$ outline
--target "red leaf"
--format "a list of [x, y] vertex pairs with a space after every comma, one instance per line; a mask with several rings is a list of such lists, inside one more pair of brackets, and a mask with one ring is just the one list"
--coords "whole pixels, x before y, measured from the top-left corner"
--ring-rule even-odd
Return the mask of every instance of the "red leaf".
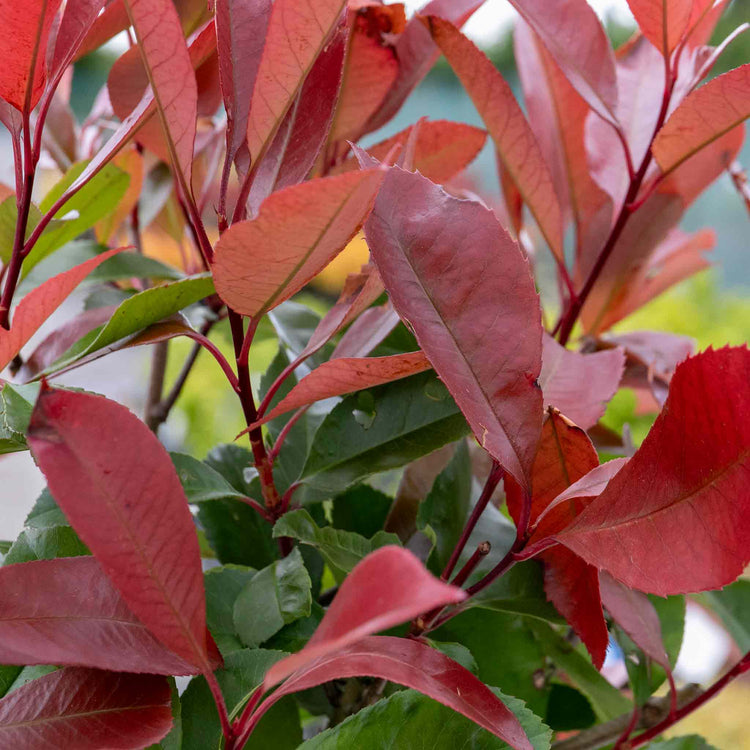
[[269, 708], [285, 695], [319, 685], [333, 679], [360, 676], [378, 677], [415, 689], [465, 716], [502, 739], [517, 750], [532, 750], [532, 746], [517, 718], [488, 688], [466, 669], [437, 650], [417, 641], [385, 636], [372, 636], [321, 657], [301, 671], [295, 674], [259, 706], [253, 717], [253, 724]]
[[346, 578], [320, 624], [306, 646], [299, 652], [277, 662], [265, 676], [264, 689], [269, 689], [294, 672], [305, 668], [316, 659], [340, 650], [372, 634], [385, 630], [438, 607], [463, 601], [466, 595], [461, 589], [449, 585], [432, 576], [412, 553], [398, 547], [389, 546], [380, 548], [363, 559]]
[[689, 95], [671, 115], [654, 140], [652, 150], [655, 158], [664, 173], [670, 172], [691, 156], [745, 120], [750, 114], [750, 63], [715, 78]]
[[193, 153], [196, 129], [198, 91], [194, 72], [177, 12], [171, 0], [125, 0], [157, 106], [174, 170], [181, 182], [186, 198], [192, 196], [191, 185]]
[[562, 261], [562, 217], [549, 170], [539, 147], [510, 87], [489, 59], [469, 40], [450, 24], [437, 18], [430, 17], [427, 21], [433, 37], [472, 99], [494, 141], [500, 158], [536, 220], [553, 253]]
[[262, 158], [303, 84], [306, 77], [337, 24], [346, 4], [346, 0], [277, 0], [273, 4], [263, 52], [257, 73], [248, 120], [247, 132], [249, 152], [254, 165]]
[[78, 50], [76, 56], [77, 60], [97, 49], [116, 35], [130, 27], [130, 20], [123, 0], [111, 0], [89, 28], [81, 46]]
[[272, 0], [216, 0], [216, 13], [215, 17], [221, 86], [227, 118], [227, 140], [229, 161], [233, 161], [246, 142], [250, 104], [263, 49], [272, 7]]
[[323, 363], [302, 379], [279, 404], [254, 425], [257, 426], [288, 412], [324, 399], [338, 396], [390, 382], [431, 368], [431, 364], [421, 351], [411, 353], [369, 358], [336, 358]]
[[196, 673], [196, 669], [167, 650], [132, 613], [93, 557], [71, 557], [10, 565], [0, 568], [0, 659], [2, 663], [23, 665], [48, 664], [94, 667], [107, 670], [171, 675]]
[[748, 509], [748, 457], [750, 453], [750, 352], [745, 348], [726, 348], [715, 352], [711, 349], [682, 363], [675, 372], [666, 404], [640, 449], [604, 490], [569, 527], [555, 537], [588, 562], [606, 571], [629, 587], [661, 595], [678, 594], [721, 587], [733, 581], [747, 565], [750, 546], [750, 513]]
[[35, 459], [48, 481], [50, 490], [83, 541], [87, 544], [134, 614], [175, 654], [206, 672], [209, 668], [206, 646], [205, 602], [198, 541], [187, 500], [169, 455], [153, 433], [126, 408], [101, 396], [43, 388], [31, 417], [28, 438]]
[[104, 747], [126, 750], [145, 747], [157, 742], [167, 734], [172, 724], [171, 691], [166, 678], [152, 675], [136, 675], [70, 667], [46, 675], [23, 685], [0, 700], [0, 746], [28, 750], [54, 750], [73, 747], [77, 750], [99, 750]]
[[363, 357], [369, 355], [393, 330], [399, 322], [399, 316], [393, 309], [389, 302], [384, 305], [366, 310], [351, 326], [341, 338], [332, 356], [337, 357]]
[[94, 22], [105, 4], [106, 0], [67, 0], [56, 37], [51, 68], [51, 76], [61, 75], [72, 61]]
[[[413, 171], [417, 171], [435, 183], [444, 184], [466, 168], [476, 157], [483, 147], [486, 139], [486, 131], [468, 125], [440, 120], [420, 123], [415, 148]], [[367, 149], [371, 156], [382, 162], [397, 144], [405, 144], [415, 126], [411, 126], [403, 131]], [[357, 159], [351, 156], [341, 167], [341, 171], [358, 169]]]
[[10, 330], [0, 329], [0, 371], [8, 365], [40, 327], [68, 296], [85, 278], [94, 268], [124, 248], [118, 248], [103, 253], [69, 270], [53, 277], [31, 291], [22, 299], [14, 310]]
[[575, 88], [593, 109], [610, 122], [616, 122], [617, 89], [614, 54], [604, 29], [590, 5], [584, 0], [556, 0], [554, 12], [550, 12], [549, 0], [509, 0], [524, 19], [539, 36], [545, 46]]
[[[414, 16], [408, 22], [406, 28], [396, 41], [396, 55], [399, 64], [397, 77], [379, 108], [367, 123], [364, 134], [376, 130], [393, 118], [409, 95], [430, 70], [438, 59], [440, 52], [418, 16]], [[460, 28], [486, 0], [432, 0], [420, 9], [419, 14], [442, 18]]]
[[628, 0], [628, 4], [644, 36], [659, 50], [665, 55], [669, 55], [683, 38], [689, 22], [693, 8], [693, 0]]
[[671, 666], [662, 639], [661, 625], [656, 611], [646, 595], [628, 588], [614, 579], [603, 570], [600, 575], [600, 586], [602, 601], [612, 617], [647, 656], [664, 668], [667, 672], [671, 672]]
[[60, 0], [32, 0], [28, 3], [20, 4], [11, 0], [0, 0], [0, 58], [3, 62], [0, 68], [0, 97], [20, 111], [31, 111], [38, 103], [46, 83], [46, 49], [53, 20], [60, 4]]
[[542, 369], [539, 382], [544, 394], [544, 405], [554, 407], [585, 430], [591, 428], [603, 415], [607, 404], [617, 391], [623, 373], [625, 358], [621, 349], [585, 354], [568, 350], [561, 346], [549, 335], [543, 337]]
[[490, 211], [476, 203], [455, 199], [418, 174], [406, 172], [392, 167], [365, 228], [368, 244], [397, 312], [414, 330], [418, 342], [462, 410], [481, 445], [523, 486], [527, 487], [541, 427], [541, 393], [536, 381], [541, 369], [541, 330], [539, 300], [524, 256]]
[[245, 315], [257, 316], [280, 304], [301, 289], [341, 251], [361, 227], [371, 207], [376, 193], [385, 176], [385, 170], [376, 168], [327, 178], [315, 179], [272, 194], [262, 205], [255, 219], [234, 224], [222, 236], [215, 249], [214, 276], [217, 292], [233, 309]]

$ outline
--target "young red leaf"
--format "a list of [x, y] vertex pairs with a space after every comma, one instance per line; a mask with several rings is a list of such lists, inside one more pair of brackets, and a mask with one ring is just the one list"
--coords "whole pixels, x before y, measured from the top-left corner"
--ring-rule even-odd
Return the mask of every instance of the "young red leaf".
[[69, 270], [53, 277], [31, 291], [20, 301], [13, 313], [10, 330], [0, 329], [0, 371], [7, 366], [47, 319], [94, 268], [124, 248], [118, 248], [103, 253]]
[[537, 381], [541, 368], [541, 328], [539, 302], [525, 257], [491, 212], [478, 204], [453, 198], [422, 176], [392, 167], [365, 228], [373, 258], [398, 313], [413, 329], [419, 343], [462, 410], [481, 445], [523, 486], [527, 489], [542, 422], [541, 393]]
[[617, 390], [623, 373], [625, 359], [624, 352], [617, 348], [608, 351], [585, 354], [568, 350], [560, 345], [549, 335], [544, 335], [543, 342], [542, 368], [539, 380], [544, 396], [544, 405], [557, 408], [567, 417], [584, 429], [592, 427], [603, 415], [607, 404]]
[[97, 49], [116, 35], [130, 27], [130, 22], [124, 0], [111, 0], [89, 28], [83, 42], [76, 53], [76, 61]]
[[[467, 125], [448, 121], [439, 120], [420, 123], [415, 149], [413, 170], [417, 171], [435, 183], [445, 184], [468, 166], [476, 157], [483, 147], [486, 140], [486, 134], [484, 130]], [[382, 163], [396, 145], [406, 143], [415, 126], [411, 126], [403, 131], [367, 149], [368, 153]], [[350, 171], [358, 168], [357, 158], [351, 157], [340, 167], [340, 171]]]
[[43, 388], [32, 415], [27, 438], [36, 461], [45, 475], [52, 494], [84, 542], [89, 547], [134, 614], [174, 653], [203, 671], [209, 670], [206, 639], [205, 602], [198, 540], [187, 500], [169, 455], [153, 433], [126, 408], [101, 396]]
[[216, 13], [215, 17], [221, 86], [227, 118], [227, 144], [229, 161], [233, 161], [246, 142], [248, 119], [252, 94], [262, 54], [272, 6], [272, 0], [216, 0]]
[[171, 692], [167, 678], [151, 675], [135, 675], [81, 668], [69, 667], [48, 674], [23, 685], [0, 700], [0, 747], [30, 750], [50, 750], [54, 748], [75, 748], [79, 750], [99, 750], [104, 747], [125, 750], [136, 750], [156, 743], [168, 733], [172, 725]]
[[532, 746], [517, 718], [493, 692], [466, 669], [439, 651], [417, 641], [385, 636], [370, 636], [319, 658], [294, 675], [260, 705], [253, 717], [253, 723], [283, 696], [322, 684], [331, 680], [357, 676], [379, 677], [415, 689], [465, 716], [502, 739], [517, 750], [532, 750]]
[[549, 170], [538, 144], [510, 87], [489, 59], [451, 24], [438, 18], [429, 17], [427, 21], [432, 35], [477, 108], [495, 144], [499, 157], [535, 218], [550, 248], [558, 259], [562, 261], [562, 215]]
[[73, 557], [14, 564], [0, 568], [0, 659], [2, 663], [23, 665], [46, 664], [81, 666], [120, 671], [170, 675], [196, 673], [195, 668], [167, 650], [132, 613], [93, 557]]
[[196, 129], [198, 92], [195, 75], [177, 12], [171, 0], [125, 0], [126, 5], [136, 36], [162, 124], [173, 168], [181, 183], [186, 199], [192, 195], [191, 183], [193, 154]]
[[748, 458], [750, 454], [750, 388], [750, 352], [744, 347], [707, 351], [680, 364], [673, 377], [667, 402], [642, 446], [596, 500], [592, 502], [570, 526], [555, 535], [558, 540], [586, 560], [632, 588], [664, 596], [717, 588], [732, 582], [747, 566], [750, 547], [750, 513], [748, 509]]
[[342, 337], [333, 352], [333, 357], [364, 357], [370, 354], [393, 330], [399, 324], [399, 318], [390, 303], [366, 310], [351, 326]]
[[421, 351], [390, 356], [367, 358], [336, 358], [323, 363], [302, 379], [276, 407], [263, 417], [256, 425], [262, 424], [290, 411], [327, 398], [338, 396], [390, 382], [431, 368], [431, 364]]
[[50, 73], [53, 77], [60, 76], [72, 61], [99, 13], [105, 4], [106, 0], [67, 0], [56, 37]]
[[693, 0], [628, 0], [628, 4], [644, 36], [659, 50], [666, 56], [670, 55], [682, 39], [688, 26], [693, 8]]
[[256, 219], [237, 223], [224, 233], [216, 246], [213, 272], [217, 291], [223, 300], [236, 311], [249, 316], [257, 316], [280, 304], [301, 289], [341, 251], [361, 227], [372, 205], [375, 195], [385, 176], [385, 170], [377, 168], [337, 176], [312, 180], [272, 194], [262, 205]]
[[[396, 42], [396, 56], [398, 60], [398, 74], [381, 105], [367, 123], [363, 134], [377, 130], [393, 118], [409, 95], [434, 65], [439, 56], [440, 52], [419, 17], [416, 15], [409, 20], [405, 29]], [[460, 28], [486, 0], [432, 0], [419, 10], [420, 15], [438, 17], [447, 21]]]
[[265, 47], [258, 68], [247, 125], [248, 146], [253, 164], [257, 164], [263, 156], [302, 86], [306, 77], [337, 25], [347, 0], [276, 0], [273, 5], [267, 31]]
[[509, 0], [522, 17], [539, 36], [541, 40], [574, 87], [594, 110], [607, 120], [616, 123], [617, 89], [614, 54], [606, 33], [593, 10], [585, 0], [556, 0], [554, 12], [550, 12], [549, 0]]
[[745, 120], [750, 114], [750, 64], [746, 64], [717, 77], [689, 95], [671, 115], [654, 140], [652, 150], [655, 158], [664, 173], [670, 172], [691, 156]]
[[413, 554], [398, 547], [389, 546], [380, 548], [363, 559], [346, 578], [316, 631], [302, 650], [276, 663], [265, 676], [264, 688], [269, 689], [294, 672], [304, 668], [318, 658], [340, 650], [372, 634], [385, 630], [438, 607], [458, 603], [466, 597], [464, 592], [433, 577]]
[[60, 0], [32, 0], [28, 3], [20, 4], [11, 0], [0, 0], [0, 58], [3, 62], [0, 68], [0, 97], [21, 112], [25, 109], [29, 112], [36, 106], [44, 89], [46, 81], [46, 48], [53, 20], [60, 4]]

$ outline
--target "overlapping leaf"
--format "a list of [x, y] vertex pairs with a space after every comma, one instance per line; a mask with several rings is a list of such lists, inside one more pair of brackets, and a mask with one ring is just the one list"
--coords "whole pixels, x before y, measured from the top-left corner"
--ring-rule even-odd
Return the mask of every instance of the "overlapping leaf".
[[630, 8], [644, 36], [667, 57], [675, 48], [684, 36], [693, 11], [693, 0], [627, 0]]

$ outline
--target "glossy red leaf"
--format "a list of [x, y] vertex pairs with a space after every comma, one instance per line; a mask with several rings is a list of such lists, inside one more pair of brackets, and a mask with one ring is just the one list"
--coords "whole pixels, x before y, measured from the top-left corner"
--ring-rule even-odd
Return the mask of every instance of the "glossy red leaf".
[[642, 446], [596, 500], [592, 502], [570, 526], [556, 535], [557, 539], [586, 560], [632, 588], [661, 595], [677, 594], [721, 587], [733, 581], [747, 565], [750, 546], [750, 522], [748, 482], [750, 447], [750, 388], [750, 352], [744, 347], [707, 351], [680, 364], [673, 377], [667, 402]]
[[171, 0], [124, 0], [132, 23], [162, 124], [172, 165], [182, 185], [186, 198], [191, 196], [192, 161], [196, 130], [198, 91], [194, 72], [177, 12]]
[[[420, 123], [415, 146], [413, 169], [434, 182], [440, 184], [445, 184], [468, 166], [477, 156], [485, 144], [487, 134], [484, 130], [467, 125], [448, 121], [438, 120]], [[413, 125], [403, 131], [367, 149], [368, 153], [382, 163], [397, 144], [405, 144], [412, 132]], [[358, 168], [357, 160], [352, 156], [341, 167], [342, 172]]]
[[172, 726], [171, 691], [167, 678], [151, 675], [136, 675], [72, 667], [67, 667], [31, 681], [13, 691], [0, 700], [0, 747], [30, 750], [55, 750], [74, 747], [78, 750], [99, 750], [104, 747], [122, 750], [134, 750], [151, 745], [165, 736]]
[[72, 61], [90, 29], [105, 4], [106, 0], [67, 0], [61, 20], [59, 29], [56, 36], [51, 68], [51, 76], [61, 75], [64, 70]]
[[0, 0], [0, 57], [3, 61], [0, 71], [0, 97], [21, 112], [25, 108], [30, 112], [38, 102], [46, 84], [46, 51], [52, 23], [60, 4], [60, 0], [32, 0], [28, 3], [20, 4], [11, 0]]
[[277, 0], [273, 5], [267, 31], [265, 45], [255, 80], [247, 127], [248, 146], [253, 164], [257, 163], [263, 156], [293, 103], [315, 61], [325, 46], [338, 23], [347, 0]]
[[254, 717], [255, 721], [283, 696], [336, 679], [358, 676], [374, 676], [413, 688], [465, 716], [502, 739], [517, 750], [532, 750], [532, 746], [517, 718], [491, 690], [467, 670], [441, 652], [415, 640], [383, 636], [370, 636], [319, 658], [304, 669], [293, 675], [258, 708]]
[[422, 176], [392, 167], [365, 228], [369, 247], [393, 303], [401, 318], [413, 329], [419, 343], [468, 420], [479, 442], [523, 487], [527, 488], [542, 422], [541, 393], [536, 381], [541, 369], [541, 328], [539, 302], [526, 258], [489, 210], [478, 204], [453, 198]]
[[603, 604], [613, 618], [644, 653], [668, 672], [672, 671], [663, 642], [660, 621], [655, 609], [645, 594], [628, 588], [614, 579], [603, 570], [600, 575], [600, 587]]
[[691, 156], [745, 120], [750, 114], [750, 64], [746, 64], [717, 77], [689, 95], [671, 115], [654, 140], [652, 150], [655, 158], [664, 173], [670, 172]]
[[248, 119], [252, 94], [262, 54], [272, 6], [272, 0], [216, 0], [216, 13], [215, 17], [221, 86], [227, 118], [227, 139], [229, 160], [233, 161], [246, 142]]
[[431, 368], [431, 364], [421, 351], [381, 357], [364, 358], [336, 358], [323, 363], [299, 381], [288, 394], [267, 414], [256, 425], [262, 424], [285, 413], [321, 400], [388, 383]]
[[585, 354], [569, 350], [561, 346], [549, 335], [544, 335], [543, 342], [542, 368], [539, 380], [544, 396], [544, 404], [558, 409], [568, 418], [584, 429], [592, 427], [603, 415], [607, 404], [617, 391], [623, 373], [625, 358], [622, 350], [616, 348], [608, 351]]
[[644, 36], [659, 50], [669, 56], [683, 38], [688, 26], [693, 8], [693, 0], [628, 0], [628, 4]]
[[571, 83], [592, 108], [608, 121], [616, 122], [617, 88], [614, 54], [607, 36], [598, 18], [586, 0], [556, 0], [554, 13], [550, 12], [549, 0], [509, 0], [539, 37]]
[[361, 227], [372, 205], [375, 195], [385, 176], [385, 170], [377, 168], [337, 176], [312, 180], [274, 193], [263, 203], [255, 219], [234, 224], [223, 234], [216, 247], [213, 271], [216, 288], [222, 299], [236, 311], [249, 316], [257, 316], [280, 304], [301, 289], [343, 249]]
[[48, 664], [94, 667], [107, 670], [171, 675], [196, 673], [195, 668], [167, 650], [132, 613], [93, 557], [73, 557], [14, 564], [0, 568], [0, 659], [2, 663], [23, 665]]
[[264, 688], [269, 689], [294, 672], [305, 668], [316, 659], [334, 653], [371, 635], [395, 626], [438, 607], [463, 601], [466, 595], [461, 589], [447, 584], [432, 576], [413, 554], [399, 547], [385, 546], [371, 553], [356, 566], [344, 581], [314, 634], [302, 650], [279, 661], [266, 674]]
[[651, 376], [658, 377], [668, 382], [679, 364], [695, 353], [695, 340], [689, 337], [660, 331], [633, 331], [608, 336], [606, 339], [607, 345], [615, 345], [623, 348], [628, 359], [628, 367], [640, 366], [646, 370]]
[[393, 330], [399, 323], [399, 316], [388, 302], [384, 305], [369, 309], [362, 313], [341, 338], [334, 351], [332, 356], [339, 357], [363, 357], [369, 355]]
[[51, 492], [82, 540], [86, 543], [131, 610], [165, 646], [186, 661], [204, 671], [210, 669], [207, 656], [204, 591], [197, 535], [187, 500], [169, 455], [151, 430], [125, 407], [97, 395], [43, 388], [33, 412], [27, 438], [36, 461], [47, 479]]
[[40, 327], [70, 294], [97, 266], [123, 249], [123, 248], [107, 251], [69, 270], [53, 277], [34, 289], [21, 299], [13, 312], [10, 330], [0, 329], [0, 371], [8, 365]]
[[431, 34], [472, 99], [495, 144], [499, 157], [535, 218], [550, 248], [557, 258], [562, 260], [562, 216], [548, 167], [529, 125], [510, 87], [491, 61], [476, 46], [449, 23], [431, 16], [428, 21]]
[[77, 60], [97, 49], [116, 35], [130, 27], [130, 20], [123, 0], [111, 0], [90, 27], [76, 55]]
[[[409, 20], [405, 29], [396, 42], [396, 54], [399, 64], [397, 76], [381, 105], [367, 123], [365, 130], [371, 132], [381, 127], [394, 117], [409, 95], [430, 70], [438, 59], [440, 52], [419, 17], [416, 15]], [[447, 21], [460, 28], [486, 0], [431, 0], [418, 11], [421, 15], [438, 17]]]

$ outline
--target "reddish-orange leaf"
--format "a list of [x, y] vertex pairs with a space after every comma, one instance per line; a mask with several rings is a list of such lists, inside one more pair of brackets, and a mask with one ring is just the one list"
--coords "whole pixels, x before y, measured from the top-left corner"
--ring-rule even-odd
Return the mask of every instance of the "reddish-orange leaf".
[[750, 114], [750, 64], [746, 64], [713, 79], [689, 95], [671, 115], [654, 140], [652, 150], [655, 158], [664, 173], [670, 172], [691, 156], [745, 120]]
[[60, 0], [31, 0], [27, 3], [19, 3], [12, 0], [0, 0], [0, 85], [0, 97], [21, 112], [26, 106], [29, 112], [36, 106], [44, 89], [46, 81], [46, 58], [47, 44], [53, 19], [60, 4]]
[[388, 302], [383, 305], [365, 310], [344, 334], [334, 350], [333, 357], [364, 357], [370, 354], [393, 330], [399, 323], [399, 316]]
[[262, 156], [282, 122], [311, 68], [337, 24], [347, 0], [278, 0], [273, 4], [263, 53], [257, 73], [247, 125], [248, 145], [252, 162], [256, 163]]
[[478, 441], [522, 486], [528, 487], [542, 420], [542, 395], [537, 382], [541, 367], [541, 331], [539, 303], [526, 258], [490, 211], [477, 203], [456, 199], [420, 175], [392, 167], [365, 228], [368, 245], [396, 311], [413, 330], [420, 345], [466, 417]]
[[10, 330], [0, 329], [0, 371], [6, 367], [47, 319], [94, 268], [124, 248], [120, 248], [105, 252], [63, 273], [56, 275], [31, 291], [21, 300], [13, 312]]
[[682, 39], [688, 26], [694, 4], [692, 0], [628, 0], [628, 4], [643, 34], [651, 43], [665, 55], [669, 55]]
[[432, 366], [422, 352], [411, 353], [369, 358], [336, 358], [325, 362], [303, 378], [277, 406], [256, 424], [261, 424], [290, 411], [313, 403], [317, 401], [384, 384], [428, 369]]
[[707, 351], [683, 362], [672, 377], [669, 396], [650, 433], [632, 459], [571, 525], [554, 536], [578, 555], [630, 587], [664, 596], [717, 588], [732, 582], [750, 561], [750, 419], [750, 352], [744, 347]]
[[216, 247], [213, 271], [217, 292], [233, 309], [245, 315], [256, 316], [280, 304], [301, 289], [341, 251], [362, 226], [385, 175], [385, 170], [376, 168], [305, 182], [274, 193], [262, 204], [258, 216], [253, 220], [237, 223], [223, 234]]
[[31, 417], [28, 438], [35, 460], [46, 477], [50, 490], [77, 532], [90, 549], [131, 610], [166, 647], [203, 671], [209, 670], [203, 582], [198, 541], [187, 500], [169, 455], [151, 430], [131, 412], [114, 401], [90, 394], [43, 388]]
[[438, 18], [430, 17], [428, 23], [433, 37], [469, 94], [495, 143], [499, 156], [535, 218], [552, 252], [562, 261], [562, 216], [550, 173], [538, 144], [510, 87], [489, 59], [451, 24]]
[[0, 747], [30, 750], [48, 750], [52, 748], [75, 748], [79, 750], [99, 750], [104, 747], [136, 750], [156, 743], [167, 734], [172, 725], [171, 692], [167, 678], [150, 675], [137, 675], [83, 668], [69, 667], [48, 674], [24, 684], [0, 700]]

